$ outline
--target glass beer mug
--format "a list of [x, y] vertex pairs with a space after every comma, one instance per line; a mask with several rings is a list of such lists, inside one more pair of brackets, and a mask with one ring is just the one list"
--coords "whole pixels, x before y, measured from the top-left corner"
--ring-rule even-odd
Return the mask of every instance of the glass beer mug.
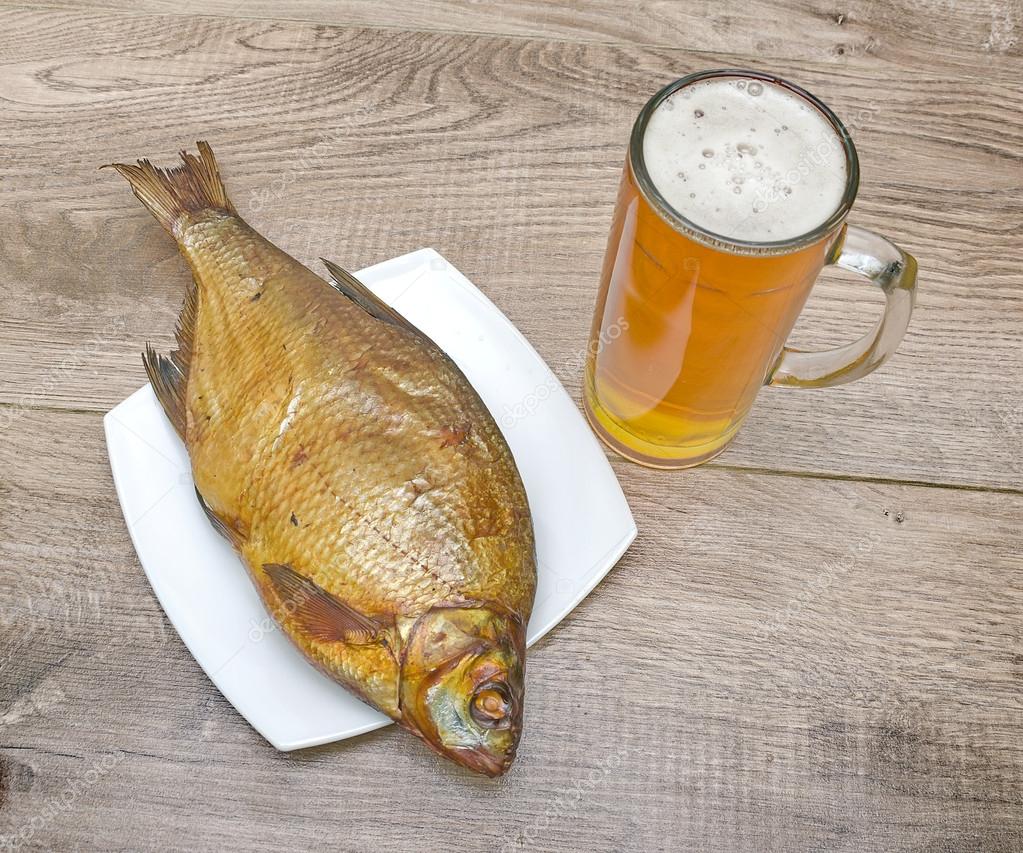
[[[872, 372], [895, 351], [908, 325], [914, 300], [917, 264], [913, 258], [876, 233], [845, 223], [858, 189], [859, 169], [856, 151], [845, 127], [828, 107], [806, 91], [774, 76], [746, 71], [724, 70], [693, 74], [663, 88], [646, 104], [635, 122], [606, 253], [587, 358], [584, 401], [589, 422], [605, 443], [628, 459], [657, 468], [685, 468], [703, 463], [721, 452], [738, 431], [762, 385], [824, 387], [852, 381]], [[833, 350], [807, 353], [784, 345], [820, 271], [828, 263], [860, 274], [886, 295], [884, 315], [864, 338]]]

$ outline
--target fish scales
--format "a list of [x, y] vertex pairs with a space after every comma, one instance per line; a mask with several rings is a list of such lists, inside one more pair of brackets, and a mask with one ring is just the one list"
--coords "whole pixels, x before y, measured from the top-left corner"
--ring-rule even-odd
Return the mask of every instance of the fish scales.
[[535, 592], [534, 540], [528, 502], [510, 450], [489, 413], [462, 373], [432, 342], [342, 270], [331, 265], [331, 285], [257, 233], [239, 217], [225, 194], [211, 149], [200, 142], [200, 157], [182, 153], [183, 167], [159, 170], [146, 161], [113, 167], [128, 179], [137, 196], [177, 241], [194, 274], [194, 311], [183, 312], [180, 350], [172, 365], [150, 351], [145, 361], [155, 389], [188, 448], [197, 490], [213, 522], [237, 547], [269, 612], [311, 663], [419, 736], [441, 754], [488, 776], [505, 772], [514, 758], [521, 730], [525, 631]]

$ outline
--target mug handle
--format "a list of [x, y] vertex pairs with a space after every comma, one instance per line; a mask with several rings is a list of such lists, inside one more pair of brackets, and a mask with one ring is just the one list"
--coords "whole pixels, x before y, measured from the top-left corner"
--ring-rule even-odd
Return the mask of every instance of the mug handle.
[[917, 270], [916, 260], [883, 237], [871, 231], [855, 226], [846, 226], [837, 255], [833, 249], [828, 263], [858, 273], [880, 288], [887, 298], [884, 313], [871, 331], [858, 340], [844, 346], [824, 351], [805, 351], [785, 346], [765, 384], [775, 386], [802, 387], [827, 387], [854, 381], [870, 373], [886, 361], [896, 350], [906, 331], [915, 301]]

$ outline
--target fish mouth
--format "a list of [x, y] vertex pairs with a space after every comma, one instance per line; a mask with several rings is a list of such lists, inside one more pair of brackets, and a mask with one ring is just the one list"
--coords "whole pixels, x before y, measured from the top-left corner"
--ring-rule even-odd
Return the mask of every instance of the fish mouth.
[[468, 748], [455, 748], [444, 751], [446, 755], [457, 763], [469, 769], [492, 778], [500, 777], [509, 769], [515, 758], [515, 751], [511, 752], [502, 756], [498, 756], [482, 750], [476, 750]]
[[396, 719], [400, 725], [418, 737], [436, 754], [470, 770], [492, 778], [500, 777], [506, 773], [516, 758], [518, 743], [518, 731], [514, 737], [514, 742], [506, 752], [496, 753], [482, 747], [444, 745], [423, 732], [408, 716]]

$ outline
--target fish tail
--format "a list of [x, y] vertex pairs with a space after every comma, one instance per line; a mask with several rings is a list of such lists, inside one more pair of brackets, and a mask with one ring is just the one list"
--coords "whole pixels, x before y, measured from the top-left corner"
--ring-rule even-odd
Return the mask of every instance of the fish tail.
[[176, 167], [158, 169], [147, 159], [139, 160], [136, 165], [117, 163], [108, 165], [127, 179], [134, 194], [168, 232], [174, 233], [175, 224], [184, 216], [197, 214], [211, 209], [234, 213], [234, 208], [227, 196], [212, 149], [204, 140], [197, 143], [199, 157], [184, 151], [179, 153], [184, 164]]

